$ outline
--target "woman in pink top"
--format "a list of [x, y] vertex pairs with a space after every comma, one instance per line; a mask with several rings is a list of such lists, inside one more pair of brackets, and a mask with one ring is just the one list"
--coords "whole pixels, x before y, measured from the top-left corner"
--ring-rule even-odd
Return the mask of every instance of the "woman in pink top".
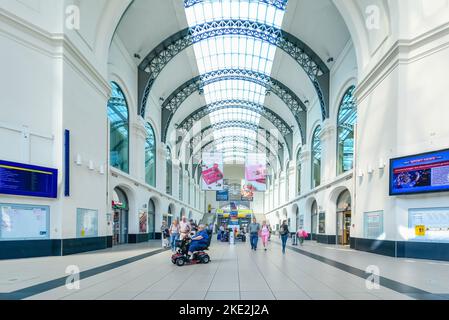
[[268, 241], [269, 241], [270, 231], [269, 227], [266, 222], [267, 221], [263, 221], [263, 224], [261, 228], [260, 234], [265, 251], [267, 251]]

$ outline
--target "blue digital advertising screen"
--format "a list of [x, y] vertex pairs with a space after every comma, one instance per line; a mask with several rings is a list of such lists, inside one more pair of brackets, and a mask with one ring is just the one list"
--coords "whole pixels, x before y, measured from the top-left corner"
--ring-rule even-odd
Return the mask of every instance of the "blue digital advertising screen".
[[449, 191], [449, 149], [445, 150], [439, 151], [399, 158], [390, 160], [390, 196], [437, 192]]
[[0, 194], [49, 198], [57, 198], [57, 192], [58, 170], [54, 169], [36, 166], [5, 161], [0, 160]]
[[220, 202], [224, 202], [229, 201], [229, 190], [224, 190], [222, 191], [216, 191], [216, 201]]

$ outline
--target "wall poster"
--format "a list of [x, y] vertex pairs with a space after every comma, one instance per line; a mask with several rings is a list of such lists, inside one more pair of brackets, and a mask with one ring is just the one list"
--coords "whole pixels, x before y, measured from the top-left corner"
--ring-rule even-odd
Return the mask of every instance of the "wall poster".
[[364, 238], [369, 239], [378, 239], [384, 235], [384, 211], [374, 211], [370, 212], [365, 212], [364, 215]]
[[50, 207], [46, 206], [23, 205], [11, 204], [0, 204], [1, 223], [0, 228], [0, 240], [35, 240], [50, 239]]
[[98, 210], [96, 210], [77, 208], [77, 238], [90, 238], [98, 236]]

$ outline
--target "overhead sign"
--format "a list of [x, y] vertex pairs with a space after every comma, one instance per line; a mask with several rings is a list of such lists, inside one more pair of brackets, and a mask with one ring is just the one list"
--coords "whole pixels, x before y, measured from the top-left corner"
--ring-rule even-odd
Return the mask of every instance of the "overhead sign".
[[206, 191], [220, 191], [224, 189], [224, 176], [223, 172], [224, 170], [223, 161], [223, 157], [222, 153], [203, 153], [202, 158], [202, 189]]
[[230, 200], [229, 197], [229, 190], [223, 190], [221, 191], [217, 191], [216, 194], [216, 201], [219, 202], [225, 202]]
[[58, 170], [49, 168], [5, 161], [0, 161], [0, 194], [48, 198], [57, 198], [58, 178]]

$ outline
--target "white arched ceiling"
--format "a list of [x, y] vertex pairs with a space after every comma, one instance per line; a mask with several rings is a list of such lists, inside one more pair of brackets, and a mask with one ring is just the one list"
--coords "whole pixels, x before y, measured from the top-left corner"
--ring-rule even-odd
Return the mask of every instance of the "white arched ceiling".
[[[365, 27], [365, 10], [360, 8], [359, 0], [297, 0], [289, 2], [283, 28], [299, 38], [307, 44], [320, 55], [328, 53], [335, 57], [339, 54], [339, 45], [345, 45], [343, 27], [344, 24], [349, 31], [357, 53], [359, 73], [369, 60], [369, 36]], [[115, 32], [122, 29], [121, 34], [128, 38], [132, 38], [133, 44], [128, 43], [130, 52], [143, 49], [150, 50], [167, 37], [187, 26], [185, 21], [180, 26], [180, 19], [184, 19], [182, 9], [182, 1], [174, 0], [131, 0], [109, 1], [103, 0], [105, 4], [103, 10], [94, 17], [97, 22], [96, 39], [94, 49], [98, 61], [103, 62], [103, 67], [107, 67], [107, 59], [110, 45]], [[131, 23], [124, 15], [129, 5], [131, 13], [132, 7], [136, 5], [140, 7], [140, 19], [134, 18], [132, 22], [137, 26], [148, 24], [148, 28], [139, 28], [134, 32], [131, 26], [125, 26]], [[380, 4], [381, 15], [388, 18], [385, 23], [391, 26], [390, 11], [390, 5], [396, 8], [397, 4], [393, 0], [391, 5], [387, 0], [372, 0], [371, 4]], [[95, 7], [92, 0], [78, 0], [86, 3], [86, 10]], [[302, 21], [310, 21], [309, 25], [313, 26], [313, 30], [300, 27]], [[331, 14], [336, 7], [341, 16]], [[344, 44], [333, 44], [339, 37]], [[125, 29], [131, 30], [131, 33], [125, 33]], [[333, 9], [328, 3], [335, 5]], [[340, 16], [344, 22], [342, 26]], [[321, 7], [321, 11], [316, 9]]]
[[[337, 58], [351, 37], [344, 21], [331, 0], [295, 0], [289, 1], [283, 25], [283, 29], [300, 39], [319, 55], [325, 63], [329, 57]], [[329, 68], [332, 64], [327, 63]], [[342, 0], [346, 2], [351, 2], [348, 0]]]

